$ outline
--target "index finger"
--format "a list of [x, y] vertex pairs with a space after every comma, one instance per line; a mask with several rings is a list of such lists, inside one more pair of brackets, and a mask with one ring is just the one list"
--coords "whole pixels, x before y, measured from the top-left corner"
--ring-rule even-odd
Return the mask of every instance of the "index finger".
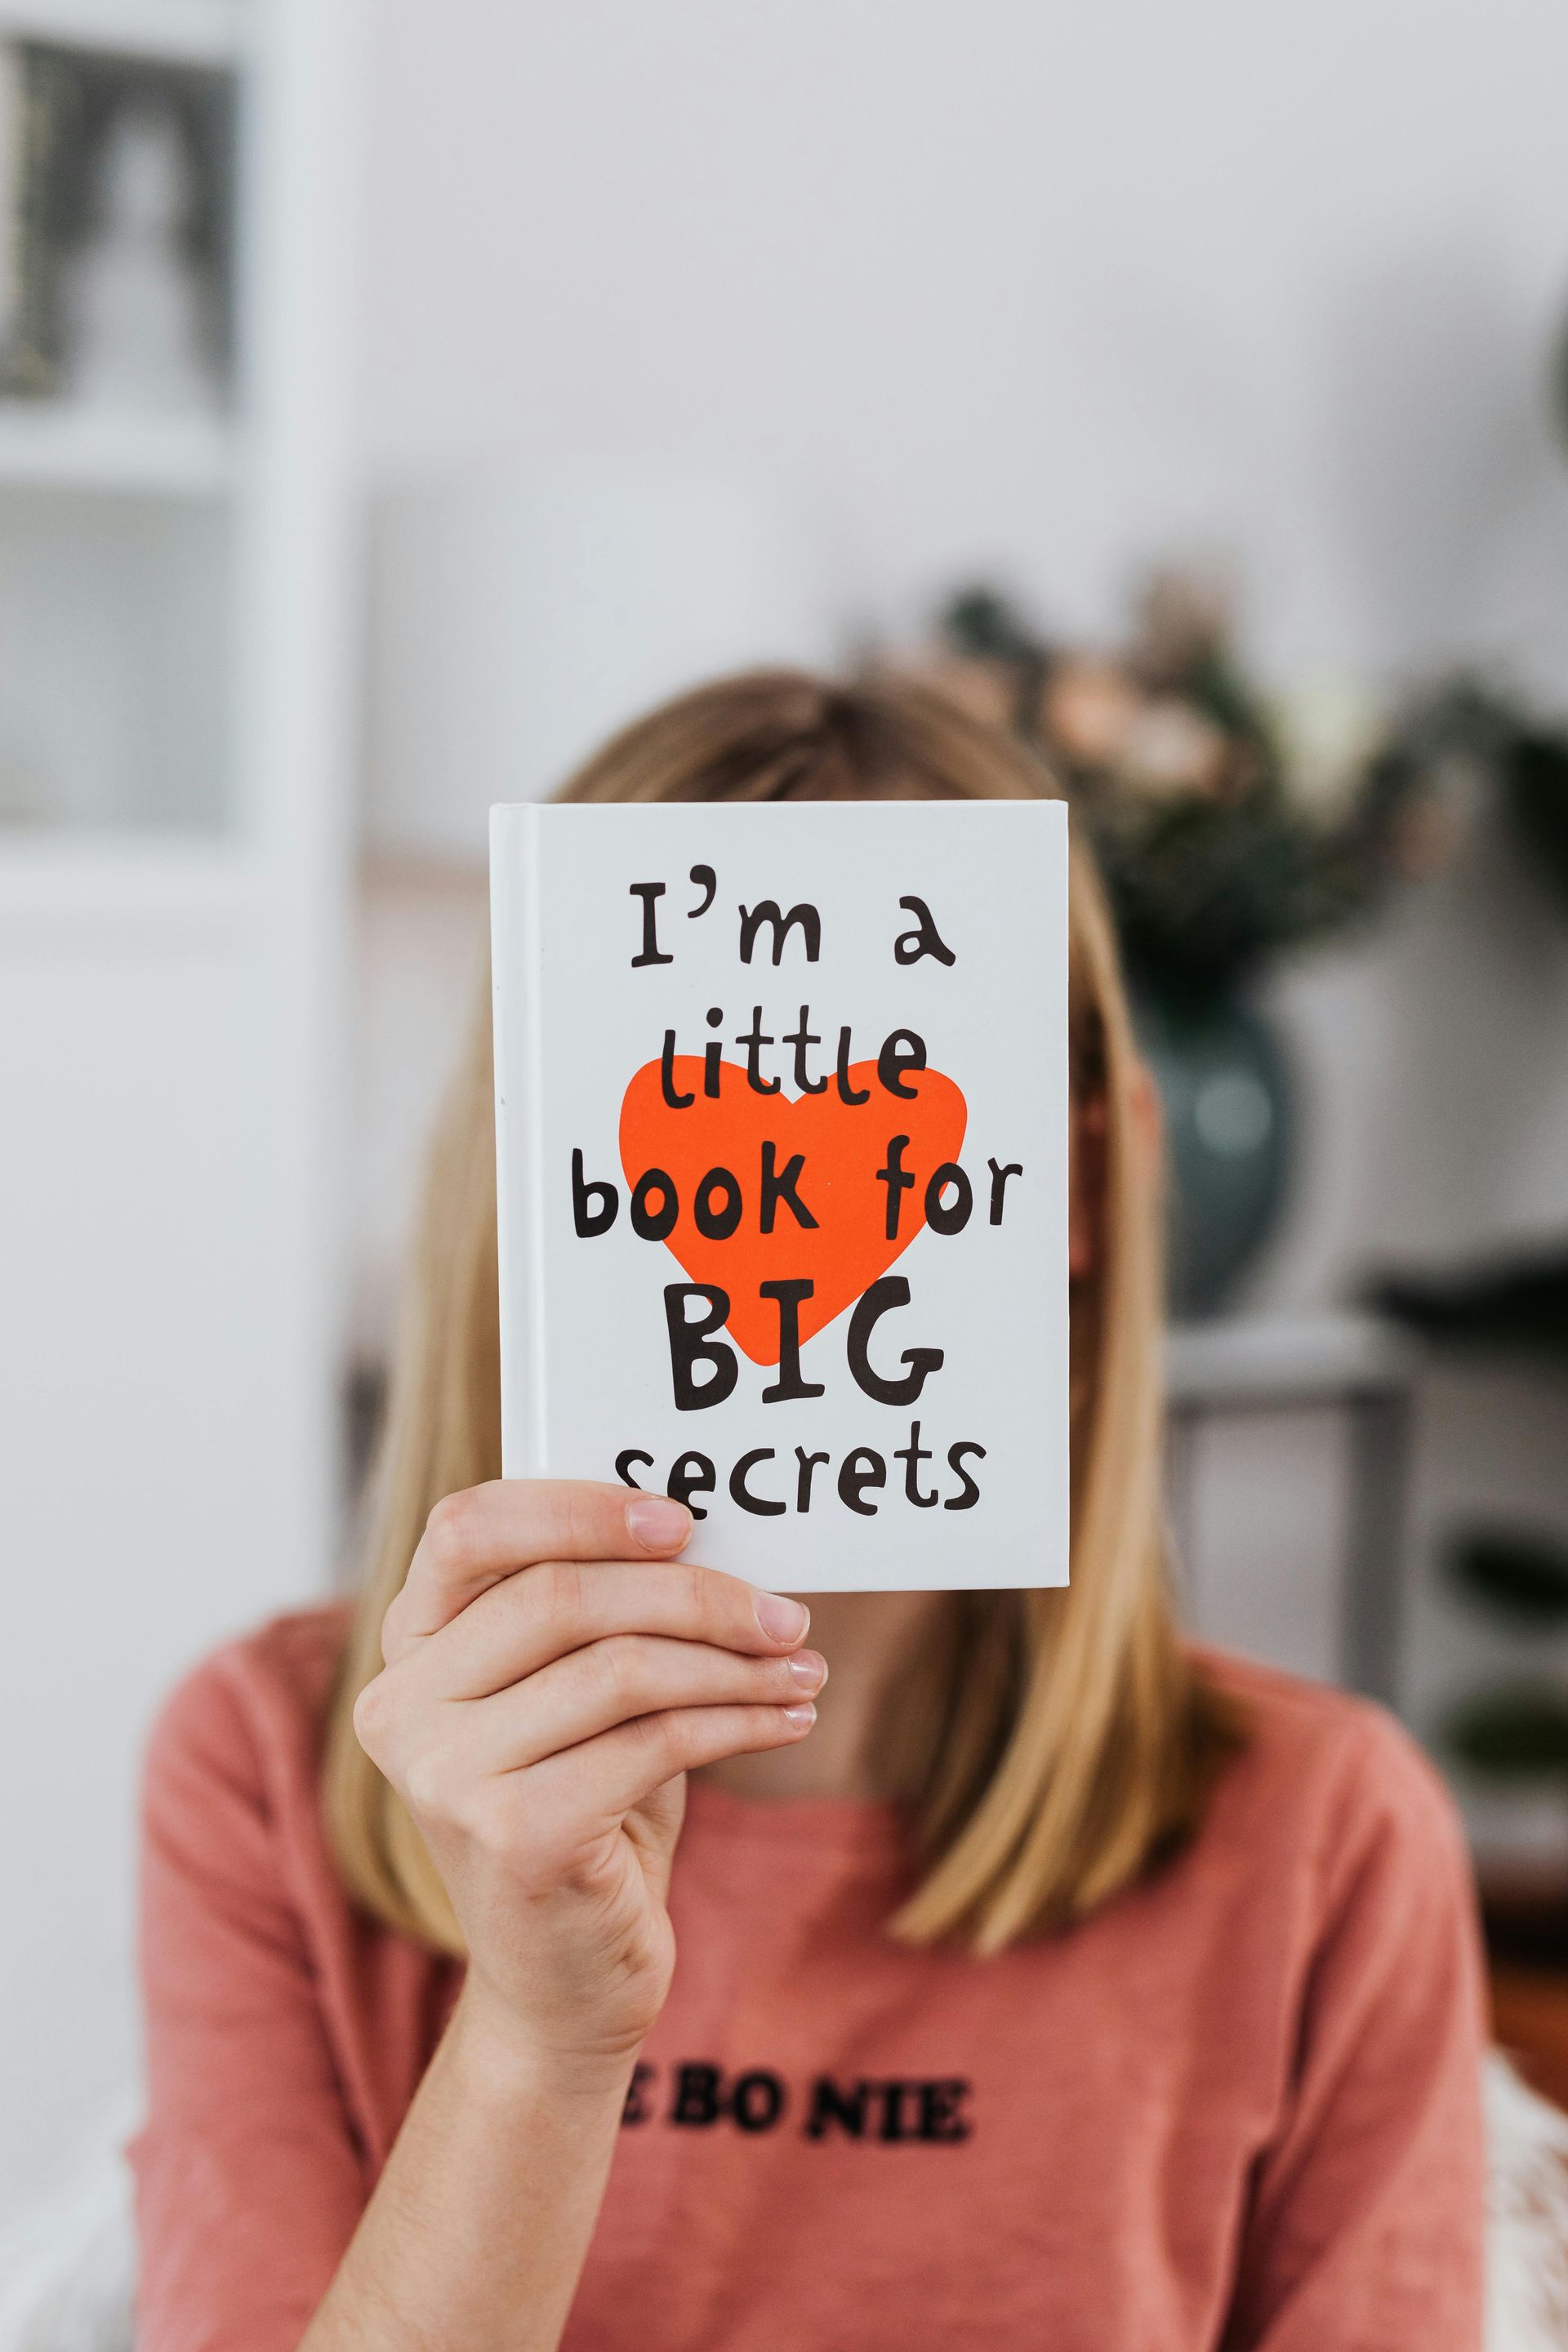
[[548, 1559], [576, 1561], [673, 1558], [689, 1539], [693, 1522], [687, 1507], [669, 1498], [604, 1482], [499, 1479], [446, 1496], [431, 1512], [404, 1585], [383, 1622], [383, 1651], [388, 1664], [413, 1643], [438, 1632], [483, 1591], [517, 1570]]

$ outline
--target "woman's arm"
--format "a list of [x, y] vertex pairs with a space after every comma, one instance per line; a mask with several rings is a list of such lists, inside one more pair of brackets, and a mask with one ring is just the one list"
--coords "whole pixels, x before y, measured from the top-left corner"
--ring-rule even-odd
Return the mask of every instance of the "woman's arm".
[[494, 1484], [439, 1506], [385, 1626], [385, 1670], [360, 1698], [356, 1727], [418, 1821], [466, 1934], [470, 1966], [455, 2016], [301, 2351], [552, 2352], [564, 2324], [599, 2208], [631, 2067], [667, 1991], [675, 1955], [664, 1899], [689, 1768], [804, 1737], [826, 1666], [797, 1647], [807, 1623], [805, 1608], [715, 1572], [671, 1562], [691, 1530], [685, 1507], [606, 1486]]
[[300, 2352], [554, 2345], [591, 2234], [637, 2042], [663, 1998], [672, 1953], [662, 1895], [681, 1810], [684, 1763], [803, 1737], [822, 1664], [796, 1649], [805, 1612], [722, 1576], [671, 1563], [690, 1525], [682, 1509], [662, 1544], [637, 1537], [625, 1489], [510, 1486], [484, 1490], [439, 1509], [386, 1632], [389, 1665], [364, 1707], [373, 1746], [414, 1803], [463, 1922], [472, 1958], [463, 1996], [374, 2193], [335, 2068], [279, 1816], [303, 1802], [309, 1758], [277, 1770], [270, 1732], [223, 1659], [203, 1667], [165, 1707], [149, 1758], [142, 1872], [149, 2119], [135, 2148], [141, 2242], [137, 2339], [142, 2352]]
[[1479, 1947], [1470, 1873], [1451, 1805], [1413, 1746], [1387, 1719], [1368, 1714], [1365, 1738], [1352, 1762], [1325, 1867], [1324, 1924], [1305, 1987], [1289, 2116], [1257, 2170], [1226, 2352], [1310, 2352], [1352, 2344], [1367, 2352], [1479, 2352], [1485, 2190], [1480, 2099], [1484, 2023]]
[[466, 1990], [410, 2109], [384, 2173], [302, 2347], [302, 2352], [348, 2352], [348, 2347], [474, 2347], [503, 2344], [518, 2352], [545, 2352], [560, 2339], [595, 2223], [621, 2117], [633, 2057], [590, 2056], [576, 2066], [517, 2047], [510, 2021], [487, 2014], [485, 2001]]
[[142, 2352], [294, 2352], [356, 2226], [368, 2189], [363, 2155], [355, 2143], [322, 2017], [316, 1972], [289, 1885], [279, 1813], [291, 1800], [291, 1773], [279, 1771], [247, 1685], [223, 1655], [189, 1676], [165, 1705], [150, 1747], [145, 1780], [140, 1896], [148, 2119], [132, 2149], [140, 2230], [136, 2340]]

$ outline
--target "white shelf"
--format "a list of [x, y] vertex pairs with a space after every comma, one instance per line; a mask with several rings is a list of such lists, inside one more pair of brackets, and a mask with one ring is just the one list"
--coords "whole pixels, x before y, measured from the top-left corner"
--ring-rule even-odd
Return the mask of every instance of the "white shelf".
[[143, 54], [193, 62], [225, 62], [238, 57], [246, 45], [250, 12], [241, 0], [0, 0], [0, 37], [17, 36], [96, 46], [114, 52]]
[[1167, 1338], [1167, 1395], [1174, 1410], [1202, 1406], [1270, 1407], [1337, 1401], [1401, 1385], [1409, 1376], [1415, 1352], [1384, 1321], [1344, 1310], [1296, 1316], [1225, 1318], [1173, 1328]]
[[231, 488], [237, 471], [237, 437], [234, 426], [222, 419], [140, 417], [100, 414], [58, 404], [0, 402], [0, 485], [178, 496], [213, 496]]

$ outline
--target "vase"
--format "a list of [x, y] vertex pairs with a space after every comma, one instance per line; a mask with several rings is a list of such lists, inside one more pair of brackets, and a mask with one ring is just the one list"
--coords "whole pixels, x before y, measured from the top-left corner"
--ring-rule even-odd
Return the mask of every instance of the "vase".
[[1254, 1007], [1226, 991], [1184, 1000], [1143, 988], [1134, 992], [1134, 1016], [1139, 1040], [1159, 1089], [1163, 1111], [1167, 1156], [1169, 1306], [1175, 1318], [1209, 1317], [1224, 1309], [1276, 1228], [1287, 1195], [1292, 1143], [1293, 1103], [1289, 1068], [1274, 1031]]

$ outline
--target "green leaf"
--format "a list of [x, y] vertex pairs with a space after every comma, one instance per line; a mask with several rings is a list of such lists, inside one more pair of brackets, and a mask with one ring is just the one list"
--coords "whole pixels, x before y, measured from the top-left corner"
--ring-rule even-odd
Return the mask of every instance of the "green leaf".
[[1514, 1784], [1559, 1778], [1568, 1784], [1568, 1694], [1550, 1684], [1521, 1683], [1477, 1695], [1453, 1709], [1444, 1727], [1445, 1743], [1458, 1759], [1481, 1777]]
[[1455, 1580], [1470, 1596], [1515, 1619], [1536, 1625], [1568, 1622], [1568, 1548], [1544, 1538], [1497, 1529], [1477, 1529], [1461, 1536], [1451, 1547], [1447, 1562]]

